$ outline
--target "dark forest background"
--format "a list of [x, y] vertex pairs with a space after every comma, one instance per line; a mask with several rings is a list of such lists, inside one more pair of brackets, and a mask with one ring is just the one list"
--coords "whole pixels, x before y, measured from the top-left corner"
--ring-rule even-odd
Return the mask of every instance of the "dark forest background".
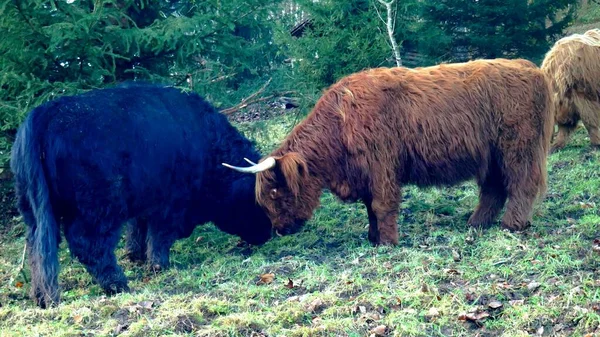
[[[17, 127], [32, 108], [55, 97], [113, 85], [126, 80], [146, 80], [173, 85], [200, 93], [225, 112], [242, 112], [248, 103], [279, 96], [289, 97], [297, 105], [309, 107], [318, 97], [320, 91], [343, 76], [368, 67], [401, 65], [411, 67], [469, 60], [474, 58], [523, 57], [539, 63], [550, 46], [577, 18], [578, 9], [588, 1], [568, 0], [316, 0], [278, 1], [246, 0], [169, 1], [165, 0], [3, 0], [0, 5], [0, 170], [6, 170], [12, 141]], [[392, 50], [390, 31], [398, 50], [397, 58]]]

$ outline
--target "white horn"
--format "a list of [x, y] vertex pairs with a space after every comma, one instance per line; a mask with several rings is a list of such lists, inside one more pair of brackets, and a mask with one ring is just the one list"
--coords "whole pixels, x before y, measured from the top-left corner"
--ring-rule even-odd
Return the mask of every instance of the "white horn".
[[272, 157], [268, 157], [263, 161], [250, 167], [238, 167], [234, 166], [224, 163], [221, 164], [226, 167], [227, 167], [239, 172], [248, 173], [256, 173], [268, 170], [276, 165], [276, 160]]
[[247, 158], [244, 158], [244, 160], [252, 165], [258, 165]]

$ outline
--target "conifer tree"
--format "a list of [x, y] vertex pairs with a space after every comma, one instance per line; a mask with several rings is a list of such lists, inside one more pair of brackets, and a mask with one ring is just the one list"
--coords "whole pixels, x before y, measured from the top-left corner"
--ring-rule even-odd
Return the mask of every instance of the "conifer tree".
[[429, 33], [421, 36], [420, 45], [423, 52], [451, 61], [462, 61], [475, 58], [522, 57], [539, 62], [554, 40], [572, 21], [579, 1], [574, 0], [424, 0], [423, 19], [431, 24]]
[[276, 49], [271, 42], [272, 22], [269, 17], [276, 9], [277, 1], [266, 4], [261, 0], [190, 0], [184, 1], [150, 0], [7, 0], [0, 3], [0, 166], [6, 163], [14, 130], [32, 108], [59, 95], [73, 94], [94, 88], [104, 87], [128, 80], [145, 80], [190, 87], [204, 95], [216, 105], [231, 104], [244, 94], [239, 89], [246, 82], [258, 78], [271, 69]]

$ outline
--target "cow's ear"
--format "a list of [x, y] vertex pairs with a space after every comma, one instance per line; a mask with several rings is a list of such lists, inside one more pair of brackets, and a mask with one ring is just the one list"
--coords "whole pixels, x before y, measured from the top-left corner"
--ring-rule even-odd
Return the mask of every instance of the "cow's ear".
[[306, 162], [302, 155], [296, 152], [291, 152], [282, 156], [277, 159], [277, 165], [280, 170], [285, 178], [287, 185], [296, 196], [300, 192], [301, 180], [308, 176], [308, 167]]

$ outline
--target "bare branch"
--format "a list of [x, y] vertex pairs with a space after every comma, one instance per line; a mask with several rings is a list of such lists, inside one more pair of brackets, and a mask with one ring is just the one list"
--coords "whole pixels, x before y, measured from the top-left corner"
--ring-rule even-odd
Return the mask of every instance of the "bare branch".
[[[396, 64], [398, 67], [402, 66], [402, 62], [398, 45], [394, 37], [395, 19], [394, 11], [392, 7], [397, 0], [386, 1], [382, 0], [377, 0], [378, 2], [386, 7], [387, 16], [387, 20], [384, 22], [386, 26], [388, 34]], [[380, 14], [378, 10], [377, 13], [381, 20], [383, 21], [383, 17], [382, 19]]]
[[220, 112], [226, 115], [240, 110], [252, 104], [265, 101], [275, 97], [280, 97], [297, 93], [294, 91], [288, 91], [276, 93], [263, 97], [258, 97], [266, 88], [271, 82], [272, 78], [268, 78], [270, 79], [258, 90], [246, 98], [242, 99], [240, 103], [234, 106], [229, 108], [221, 109]]

